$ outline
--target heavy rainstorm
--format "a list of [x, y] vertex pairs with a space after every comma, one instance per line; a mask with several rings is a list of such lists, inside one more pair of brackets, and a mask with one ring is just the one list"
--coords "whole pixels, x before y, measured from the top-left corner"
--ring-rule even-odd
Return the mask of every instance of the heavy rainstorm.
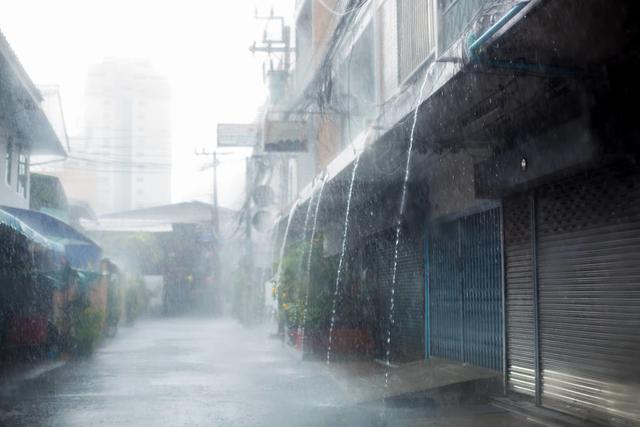
[[318, 426], [640, 426], [640, 126], [634, 100], [640, 99], [640, 3], [630, 0], [3, 0], [0, 5], [0, 426]]

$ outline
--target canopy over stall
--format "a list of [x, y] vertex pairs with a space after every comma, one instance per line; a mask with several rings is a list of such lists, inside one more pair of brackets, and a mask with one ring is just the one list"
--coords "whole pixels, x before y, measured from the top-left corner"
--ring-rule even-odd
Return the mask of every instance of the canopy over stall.
[[37, 238], [40, 243], [52, 245], [59, 251], [65, 255], [73, 269], [94, 270], [99, 268], [102, 255], [102, 248], [92, 240], [71, 226], [52, 216], [41, 212], [9, 207], [0, 207], [0, 217], [17, 224], [27, 230]]

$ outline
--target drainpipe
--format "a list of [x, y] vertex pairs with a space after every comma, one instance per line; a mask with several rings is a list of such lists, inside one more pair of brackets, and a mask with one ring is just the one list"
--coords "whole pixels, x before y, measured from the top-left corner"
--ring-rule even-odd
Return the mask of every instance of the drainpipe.
[[573, 75], [577, 71], [554, 65], [535, 63], [530, 63], [522, 61], [506, 60], [493, 60], [485, 57], [482, 51], [489, 40], [524, 8], [531, 2], [527, 0], [516, 4], [503, 16], [479, 37], [474, 34], [470, 35], [468, 41], [468, 54], [471, 63], [497, 68], [525, 72], [533, 72], [546, 74], [563, 75]]
[[484, 33], [480, 37], [476, 39], [475, 34], [471, 34], [469, 38], [469, 44], [468, 51], [469, 57], [472, 62], [479, 62], [481, 58], [478, 51], [487, 43], [490, 38], [494, 35], [521, 11], [528, 3], [528, 2], [520, 2], [516, 4], [503, 16], [496, 22]]

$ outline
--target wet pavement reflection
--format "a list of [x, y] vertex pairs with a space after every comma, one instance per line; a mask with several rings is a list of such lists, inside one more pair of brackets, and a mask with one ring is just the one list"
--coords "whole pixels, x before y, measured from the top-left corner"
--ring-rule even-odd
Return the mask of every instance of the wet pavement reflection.
[[356, 405], [330, 373], [323, 362], [302, 362], [297, 354], [277, 340], [269, 338], [269, 332], [266, 328], [248, 329], [230, 320], [184, 319], [148, 320], [120, 330], [116, 337], [105, 342], [93, 356], [32, 371], [21, 379], [5, 382], [0, 388], [0, 425], [110, 426], [294, 426], [451, 425], [522, 425], [506, 415], [484, 407], [466, 414], [458, 409], [451, 413], [430, 416], [427, 408], [395, 408], [386, 412], [388, 418], [386, 423], [381, 423], [381, 404]]
[[262, 426], [341, 425], [368, 425], [365, 419], [346, 420], [341, 410], [348, 399], [340, 393], [324, 368], [318, 369], [318, 364], [302, 363], [276, 340], [268, 338], [268, 331], [264, 329], [247, 329], [232, 321], [204, 319], [170, 319], [142, 322], [130, 328], [122, 329], [116, 338], [106, 342], [91, 358], [73, 361], [36, 377], [24, 379], [15, 384], [5, 384], [2, 390], [0, 422], [9, 425], [129, 425], [146, 426], [171, 425]]

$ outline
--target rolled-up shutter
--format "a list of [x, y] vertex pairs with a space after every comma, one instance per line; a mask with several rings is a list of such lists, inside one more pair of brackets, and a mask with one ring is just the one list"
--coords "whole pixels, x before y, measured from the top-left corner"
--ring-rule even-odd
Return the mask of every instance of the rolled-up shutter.
[[514, 391], [533, 396], [535, 392], [534, 339], [533, 264], [532, 259], [531, 206], [529, 195], [519, 197], [506, 200], [503, 205], [504, 223], [506, 292], [507, 338], [507, 376], [509, 388]]
[[612, 416], [640, 422], [640, 174], [629, 167], [616, 167], [581, 176], [561, 183], [544, 187], [537, 192], [537, 237], [540, 322], [540, 349], [543, 405], [585, 413], [610, 421]]

